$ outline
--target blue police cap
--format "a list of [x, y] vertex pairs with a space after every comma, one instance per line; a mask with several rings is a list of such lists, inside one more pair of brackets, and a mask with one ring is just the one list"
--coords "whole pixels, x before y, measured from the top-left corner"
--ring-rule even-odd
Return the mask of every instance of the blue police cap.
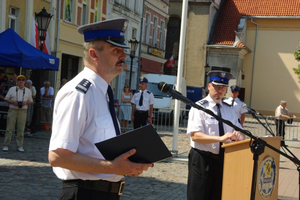
[[140, 77], [139, 80], [139, 82], [143, 82], [148, 83], [148, 82], [147, 78], [143, 77]]
[[231, 88], [231, 91], [239, 91], [240, 89], [240, 87], [236, 85], [233, 85], [229, 88]]
[[228, 87], [228, 83], [231, 78], [232, 80], [233, 75], [228, 72], [217, 70], [211, 70], [213, 71], [209, 71], [207, 75], [210, 76], [209, 82], [210, 82], [215, 85], [223, 85]]
[[99, 22], [97, 22], [85, 25], [79, 27], [78, 30], [79, 33], [84, 35], [84, 41], [86, 42], [90, 42], [96, 40], [102, 40], [107, 42], [115, 46], [123, 48], [131, 48], [125, 43], [125, 39], [124, 37], [128, 24], [128, 20], [125, 18], [119, 18], [115, 19], [112, 19]]

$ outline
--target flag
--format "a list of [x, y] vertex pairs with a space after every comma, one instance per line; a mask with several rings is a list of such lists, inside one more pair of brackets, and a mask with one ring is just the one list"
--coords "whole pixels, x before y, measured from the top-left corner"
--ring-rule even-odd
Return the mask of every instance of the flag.
[[44, 33], [45, 37], [46, 35], [45, 40], [43, 44], [43, 52], [50, 55], [51, 54], [51, 50], [50, 45], [49, 35], [48, 31], [44, 31]]
[[[33, 16], [32, 22], [31, 35], [30, 40], [30, 44], [35, 47], [35, 48], [40, 49], [39, 46], [39, 33], [36, 22]], [[50, 55], [51, 53], [50, 43], [48, 31], [44, 31], [45, 39], [45, 41], [43, 43], [43, 52]]]
[[175, 61], [173, 55], [172, 55], [168, 61], [167, 60], [166, 66], [169, 68], [173, 67], [175, 65]]
[[39, 42], [38, 38], [38, 36], [39, 38], [37, 25], [33, 16], [32, 21], [31, 35], [30, 38], [30, 44], [36, 48], [39, 49]]

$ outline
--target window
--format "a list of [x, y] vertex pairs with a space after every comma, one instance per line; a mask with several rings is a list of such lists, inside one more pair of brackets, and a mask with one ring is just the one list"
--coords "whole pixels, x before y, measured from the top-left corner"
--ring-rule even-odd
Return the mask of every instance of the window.
[[154, 20], [152, 32], [152, 46], [156, 47], [157, 39], [157, 31], [158, 19], [156, 18], [154, 18]]
[[139, 11], [139, 1], [135, 0], [134, 3], [134, 11], [137, 12]]
[[14, 7], [10, 7], [9, 10], [9, 28], [13, 29], [16, 33], [17, 31], [18, 33], [17, 26], [19, 23], [19, 9], [18, 9]]
[[163, 21], [161, 21], [159, 37], [159, 47], [160, 49], [164, 49], [165, 34], [165, 22]]
[[95, 11], [94, 22], [97, 22], [98, 20], [98, 10], [99, 4], [99, 0], [96, 0], [95, 5]]
[[136, 38], [137, 34], [137, 29], [136, 28], [132, 28], [132, 38]]
[[82, 10], [82, 25], [83, 25], [87, 23], [86, 20], [87, 12], [86, 14], [87, 10], [86, 0], [83, 1]]
[[67, 22], [72, 22], [72, 18], [73, 6], [73, 0], [66, 0], [65, 3], [65, 15], [64, 20], [69, 21]]
[[145, 24], [144, 35], [143, 33], [144, 37], [144, 42], [145, 44], [149, 44], [149, 40], [150, 28], [150, 15], [151, 14], [147, 13], [145, 19]]

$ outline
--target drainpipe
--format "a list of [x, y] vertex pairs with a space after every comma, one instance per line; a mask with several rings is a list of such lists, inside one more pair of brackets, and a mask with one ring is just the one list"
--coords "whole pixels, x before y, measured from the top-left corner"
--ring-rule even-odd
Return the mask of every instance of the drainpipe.
[[[59, 0], [57, 10], [57, 28], [56, 39], [56, 43], [55, 47], [56, 45], [55, 52], [55, 57], [57, 57], [59, 44], [59, 40], [60, 26], [60, 21], [61, 5], [61, 0]], [[55, 81], [55, 87], [56, 89], [57, 77], [57, 73], [59, 72], [55, 71], [54, 79]], [[62, 59], [60, 56], [60, 65], [61, 63], [61, 59]], [[58, 91], [57, 89], [57, 91], [56, 94]], [[59, 82], [60, 84], [60, 81]]]
[[254, 49], [253, 54], [254, 52], [253, 58], [252, 73], [251, 89], [250, 98], [250, 102], [249, 106], [252, 107], [252, 95], [253, 91], [254, 77], [255, 65], [256, 51], [257, 41], [258, 27], [259, 27], [258, 23], [254, 22], [253, 19], [254, 18], [251, 18], [251, 22], [256, 25], [256, 29], [255, 40]]

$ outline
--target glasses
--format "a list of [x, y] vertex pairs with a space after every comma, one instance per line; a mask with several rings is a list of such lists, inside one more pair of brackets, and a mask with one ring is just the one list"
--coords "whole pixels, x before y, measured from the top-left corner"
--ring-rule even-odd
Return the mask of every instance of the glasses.
[[17, 81], [25, 81], [25, 79], [17, 79]]

